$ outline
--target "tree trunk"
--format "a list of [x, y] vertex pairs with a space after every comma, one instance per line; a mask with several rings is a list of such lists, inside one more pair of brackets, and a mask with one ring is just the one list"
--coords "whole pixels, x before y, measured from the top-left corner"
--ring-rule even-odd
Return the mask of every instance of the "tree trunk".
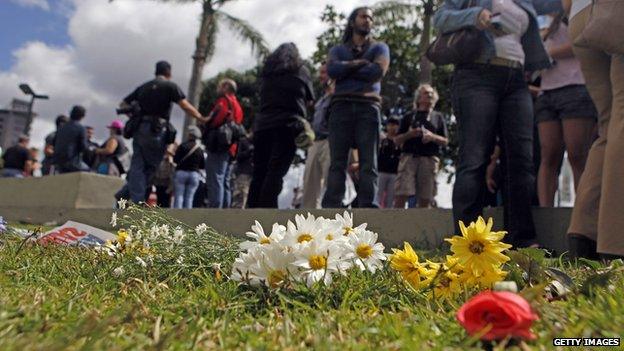
[[431, 40], [431, 27], [432, 17], [434, 13], [434, 0], [422, 0], [425, 1], [424, 7], [423, 30], [421, 36], [419, 45], [422, 55], [420, 61], [420, 65], [419, 80], [420, 84], [426, 83], [431, 84], [432, 80], [432, 69], [431, 62], [427, 58], [425, 54], [428, 47], [429, 47]]
[[[196, 49], [193, 57], [193, 66], [187, 94], [187, 98], [190, 103], [198, 109], [199, 98], [201, 93], [202, 75], [204, 66], [206, 63], [206, 56], [209, 45], [209, 36], [210, 28], [213, 24], [214, 18], [213, 14], [214, 10], [212, 7], [211, 0], [203, 0], [203, 8], [199, 35], [196, 40]], [[188, 127], [195, 124], [196, 120], [189, 115], [186, 115], [185, 119], [182, 139], [186, 140], [188, 132]]]

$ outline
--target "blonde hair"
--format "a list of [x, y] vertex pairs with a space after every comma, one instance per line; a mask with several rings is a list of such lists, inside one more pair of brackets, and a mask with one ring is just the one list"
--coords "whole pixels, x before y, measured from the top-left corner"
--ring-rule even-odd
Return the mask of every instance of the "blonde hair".
[[228, 85], [231, 92], [236, 93], [237, 89], [237, 84], [234, 80], [227, 78], [223, 78], [225, 79], [220, 80], [218, 85], [221, 86]]
[[414, 94], [416, 104], [422, 89], [430, 89], [433, 91], [432, 102], [432, 106], [436, 105], [439, 99], [439, 95], [437, 91], [432, 85], [428, 84], [423, 84], [419, 85]]

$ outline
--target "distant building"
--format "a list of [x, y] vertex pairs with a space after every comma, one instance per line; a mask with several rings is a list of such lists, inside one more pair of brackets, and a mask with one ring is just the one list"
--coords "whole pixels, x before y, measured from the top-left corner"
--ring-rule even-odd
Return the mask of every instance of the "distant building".
[[[18, 137], [24, 132], [28, 118], [28, 109], [29, 103], [26, 101], [17, 99], [13, 99], [7, 108], [0, 108], [0, 148], [4, 150], [17, 143]], [[35, 117], [36, 113], [33, 113], [33, 117]]]

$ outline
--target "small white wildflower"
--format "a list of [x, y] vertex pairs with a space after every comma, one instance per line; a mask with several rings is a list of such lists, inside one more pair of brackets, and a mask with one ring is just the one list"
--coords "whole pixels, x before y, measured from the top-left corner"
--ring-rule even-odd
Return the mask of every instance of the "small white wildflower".
[[148, 264], [142, 259], [140, 257], [136, 256], [135, 259], [139, 265], [140, 264], [143, 267], [147, 267]]
[[118, 277], [124, 274], [124, 270], [122, 266], [118, 267], [113, 270], [113, 275], [116, 277]]
[[208, 226], [204, 223], [200, 223], [195, 229], [196, 234], [198, 235], [202, 235], [208, 231]]
[[178, 264], [182, 264], [184, 260], [184, 257], [183, 256], [179, 256], [176, 260], [177, 265]]
[[162, 226], [158, 228], [158, 234], [162, 237], [166, 237], [169, 235], [169, 231], [170, 229], [168, 225], [164, 224]]
[[173, 240], [176, 244], [180, 244], [183, 240], [185, 237], [185, 233], [183, 229], [179, 227], [177, 227], [174, 231]]
[[151, 227], [149, 233], [148, 238], [145, 239], [154, 239], [158, 237], [160, 232], [160, 231], [159, 227], [154, 225], [154, 226]]
[[113, 228], [117, 226], [117, 213], [115, 212], [113, 212], [111, 218], [110, 223]]
[[119, 209], [124, 210], [126, 208], [127, 204], [127, 200], [122, 198], [123, 199], [121, 199], [117, 202], [118, 206]]

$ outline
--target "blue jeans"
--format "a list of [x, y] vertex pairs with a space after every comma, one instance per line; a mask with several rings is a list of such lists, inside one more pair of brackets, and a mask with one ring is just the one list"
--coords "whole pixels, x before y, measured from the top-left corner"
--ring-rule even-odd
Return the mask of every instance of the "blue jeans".
[[518, 246], [530, 244], [535, 237], [535, 230], [531, 210], [535, 179], [533, 156], [533, 132], [534, 122], [532, 102], [522, 70], [490, 65], [471, 64], [459, 67], [454, 73], [452, 86], [453, 108], [458, 121], [459, 151], [456, 179], [453, 192], [453, 210], [456, 233], [459, 233], [458, 222], [460, 220], [467, 224], [482, 214], [486, 193], [485, 174], [497, 137], [502, 150], [501, 163], [503, 174], [503, 181], [500, 185], [503, 193], [505, 227], [509, 234], [506, 241]]
[[206, 184], [208, 203], [208, 207], [213, 208], [229, 208], [231, 201], [231, 192], [229, 175], [230, 173], [230, 155], [228, 151], [214, 153], [209, 151], [208, 150], [206, 160]]
[[133, 153], [131, 161], [131, 165], [127, 176], [130, 198], [135, 203], [144, 202], [146, 199], [146, 193], [147, 189], [150, 185], [151, 179], [160, 163], [163, 159], [166, 147], [164, 140], [164, 130], [159, 133], [154, 133], [151, 129], [151, 123], [147, 121], [143, 121], [140, 125], [133, 138]]
[[24, 178], [23, 173], [23, 171], [18, 169], [12, 168], [4, 168], [2, 171], [2, 177], [9, 178]]
[[340, 101], [331, 104], [329, 118], [330, 167], [327, 181], [327, 188], [322, 203], [323, 208], [344, 208], [343, 201], [345, 190], [345, 180], [349, 153], [352, 148], [358, 149], [359, 155], [359, 170], [358, 207], [363, 208], [378, 207], [378, 203], [376, 198], [378, 185], [377, 160], [377, 152], [379, 143], [380, 121], [380, 110], [378, 106], [372, 103], [362, 102]]
[[188, 209], [193, 207], [193, 201], [195, 193], [199, 187], [200, 175], [198, 171], [189, 171], [179, 170], [175, 172], [174, 185], [174, 208], [180, 209], [183, 208]]

